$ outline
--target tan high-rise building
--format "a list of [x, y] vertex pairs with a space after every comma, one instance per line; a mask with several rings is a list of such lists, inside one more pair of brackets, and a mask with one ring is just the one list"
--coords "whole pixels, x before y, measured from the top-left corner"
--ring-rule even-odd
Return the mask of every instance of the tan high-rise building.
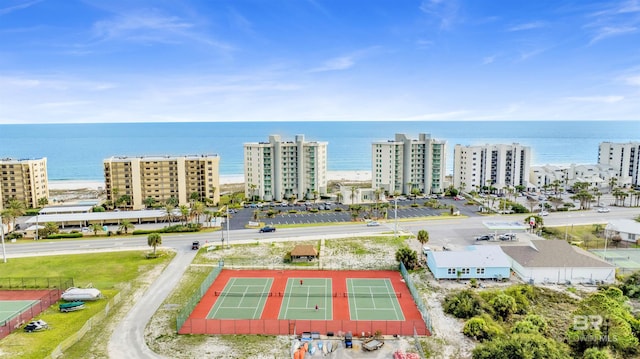
[[105, 186], [108, 201], [116, 201], [124, 196], [127, 201], [123, 205], [134, 210], [145, 208], [145, 202], [146, 198], [152, 198], [158, 203], [166, 203], [172, 198], [180, 205], [188, 204], [193, 193], [197, 193], [199, 201], [204, 202], [208, 199], [215, 204], [219, 203], [220, 196], [219, 171], [219, 155], [194, 155], [192, 156], [154, 156], [132, 157], [112, 157], [104, 161]]
[[427, 134], [419, 134], [419, 139], [410, 139], [406, 134], [396, 134], [394, 140], [374, 142], [372, 146], [372, 188], [381, 189], [392, 195], [396, 192], [409, 195], [415, 189], [427, 194], [444, 192], [444, 185], [446, 166], [446, 141], [433, 139]]
[[282, 141], [279, 135], [269, 136], [269, 142], [249, 143], [244, 143], [244, 160], [245, 194], [248, 198], [254, 197], [269, 201], [287, 199], [294, 197], [298, 199], [310, 199], [326, 193], [327, 181], [327, 142], [304, 141], [304, 135], [295, 135], [295, 141]]
[[47, 162], [47, 158], [35, 159], [0, 159], [0, 210], [6, 208], [6, 204], [12, 199], [16, 199], [25, 203], [26, 208], [31, 208], [40, 207], [38, 203], [40, 199], [48, 199], [49, 195], [48, 185]]

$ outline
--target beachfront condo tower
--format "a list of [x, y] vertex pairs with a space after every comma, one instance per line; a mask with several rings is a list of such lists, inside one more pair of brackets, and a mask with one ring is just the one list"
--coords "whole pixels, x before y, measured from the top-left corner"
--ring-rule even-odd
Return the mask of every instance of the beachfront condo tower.
[[508, 188], [514, 189], [518, 186], [523, 186], [523, 189], [530, 188], [529, 175], [531, 163], [531, 147], [515, 144], [490, 144], [478, 146], [465, 146], [457, 144], [454, 148], [453, 185], [456, 189], [464, 191], [492, 192], [505, 193]]
[[112, 203], [114, 207], [132, 209], [143, 209], [151, 205], [161, 205], [172, 202], [176, 205], [188, 205], [192, 202], [197, 201], [215, 205], [219, 203], [220, 194], [219, 173], [219, 165], [220, 159], [218, 155], [188, 155], [186, 156], [154, 156], [132, 157], [112, 157], [104, 160], [105, 187], [108, 201]]
[[619, 143], [603, 142], [599, 144], [598, 164], [612, 165], [617, 171], [617, 181], [616, 186], [631, 186], [636, 187], [640, 186], [640, 142]]
[[327, 142], [305, 141], [304, 135], [295, 135], [295, 141], [282, 141], [280, 135], [271, 135], [268, 142], [244, 143], [244, 164], [245, 194], [247, 198], [269, 201], [316, 199], [321, 195], [326, 194], [327, 180]]
[[410, 195], [416, 192], [427, 194], [443, 193], [446, 167], [446, 141], [432, 139], [429, 134], [419, 134], [418, 139], [410, 139], [406, 134], [396, 134], [394, 140], [372, 142], [372, 188], [382, 190], [389, 195], [396, 193]]
[[47, 168], [47, 157], [38, 159], [9, 159], [11, 158], [0, 159], [0, 210], [7, 208], [8, 202], [14, 199], [24, 203], [26, 208], [36, 208], [42, 206], [41, 202], [48, 201], [49, 194]]

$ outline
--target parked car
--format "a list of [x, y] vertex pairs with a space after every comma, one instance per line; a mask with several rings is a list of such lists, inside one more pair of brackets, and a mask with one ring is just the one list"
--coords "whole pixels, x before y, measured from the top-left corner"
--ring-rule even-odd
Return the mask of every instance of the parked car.
[[598, 208], [597, 212], [600, 213], [606, 213], [610, 212], [610, 209], [606, 207], [602, 207]]
[[368, 223], [367, 221], [367, 226], [380, 226], [380, 223], [376, 221], [369, 221]]
[[275, 232], [276, 230], [276, 228], [271, 226], [266, 226], [261, 228], [260, 228], [259, 232], [262, 233], [271, 232]]
[[542, 211], [538, 214], [541, 216], [545, 216], [549, 215], [549, 212], [545, 211]]
[[499, 237], [498, 238], [503, 241], [511, 240], [515, 240], [516, 238], [516, 234], [514, 233], [506, 233], [499, 235]]
[[200, 248], [200, 244], [199, 241], [193, 241], [192, 244], [191, 249], [194, 250], [198, 250]]
[[476, 241], [486, 241], [493, 240], [493, 235], [483, 235], [475, 238]]

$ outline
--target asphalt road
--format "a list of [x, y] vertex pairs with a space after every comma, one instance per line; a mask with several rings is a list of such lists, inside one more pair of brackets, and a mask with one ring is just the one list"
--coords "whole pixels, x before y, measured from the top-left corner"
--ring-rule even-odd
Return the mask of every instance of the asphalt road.
[[[368, 227], [363, 223], [343, 225], [291, 228], [278, 228], [276, 232], [260, 233], [254, 229], [237, 229], [224, 232], [225, 240], [232, 244], [260, 240], [288, 240], [306, 238], [328, 238], [342, 236], [355, 236], [375, 233], [406, 232], [416, 233], [423, 228], [430, 233], [430, 246], [448, 245], [461, 246], [474, 244], [473, 236], [488, 233], [483, 221], [515, 221], [523, 223], [526, 215], [510, 215], [477, 216], [434, 220], [420, 220], [408, 222], [404, 220], [382, 222], [380, 226]], [[199, 240], [202, 244], [211, 243], [221, 243], [221, 232], [172, 235], [163, 235], [163, 247], [176, 250], [176, 256], [160, 276], [141, 297], [137, 299], [134, 306], [112, 334], [108, 349], [111, 358], [163, 358], [159, 354], [151, 352], [144, 341], [144, 328], [152, 316], [176, 285], [197, 252], [190, 249], [192, 240]], [[113, 238], [52, 242], [6, 243], [7, 258], [48, 255], [77, 252], [110, 251], [134, 249], [148, 249], [146, 237]], [[638, 208], [614, 208], [608, 213], [599, 213], [595, 210], [574, 212], [557, 212], [544, 217], [545, 225], [551, 226], [605, 223], [608, 219], [633, 218], [638, 215]]]

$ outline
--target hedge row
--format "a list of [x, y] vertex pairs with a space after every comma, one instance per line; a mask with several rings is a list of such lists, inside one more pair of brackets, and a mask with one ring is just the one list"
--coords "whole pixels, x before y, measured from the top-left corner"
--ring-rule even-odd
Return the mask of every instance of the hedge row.
[[79, 238], [83, 237], [83, 234], [81, 233], [58, 233], [56, 234], [52, 234], [48, 236], [47, 235], [47, 239], [52, 239], [71, 238]]
[[174, 233], [193, 232], [197, 232], [201, 230], [201, 224], [195, 224], [191, 223], [186, 225], [176, 225], [170, 226], [155, 230], [149, 229], [144, 229], [134, 230], [132, 234], [135, 235], [144, 235], [152, 233]]

